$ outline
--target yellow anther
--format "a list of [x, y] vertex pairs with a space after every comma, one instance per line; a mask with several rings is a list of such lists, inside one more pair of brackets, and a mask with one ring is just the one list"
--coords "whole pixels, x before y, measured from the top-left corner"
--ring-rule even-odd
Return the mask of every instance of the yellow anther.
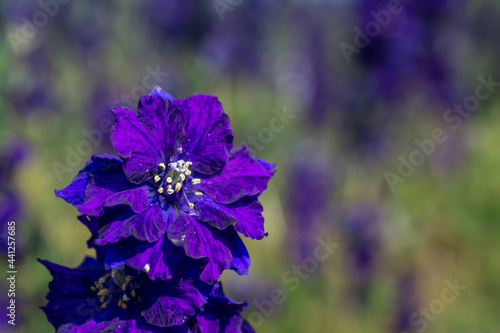
[[118, 306], [122, 306], [123, 303], [124, 305], [124, 301], [120, 299], [118, 302]]
[[86, 218], [89, 220], [87, 221], [91, 221], [90, 217], [87, 215], [86, 214]]
[[103, 289], [101, 289], [98, 293], [97, 295], [99, 296], [103, 296], [109, 293], [109, 290], [105, 288]]
[[161, 187], [156, 191], [161, 194], [162, 192], [163, 194], [163, 187]]
[[194, 208], [194, 204], [193, 203], [189, 203], [189, 206], [191, 209]]
[[105, 274], [103, 277], [104, 279], [108, 279], [109, 278], [111, 274], [109, 273]]
[[154, 180], [156, 182], [158, 182], [162, 179], [157, 175], [155, 175]]
[[135, 290], [132, 290], [131, 293], [132, 297], [136, 297], [136, 295]]
[[196, 185], [201, 183], [201, 180], [197, 178], [193, 179], [192, 179], [191, 183], [192, 185]]
[[121, 306], [124, 310], [127, 309], [127, 306], [124, 302]]
[[91, 286], [90, 289], [95, 292], [96, 290], [97, 292], [97, 288], [95, 286]]
[[103, 288], [102, 284], [97, 283], [96, 286], [98, 289], [102, 289]]
[[125, 281], [127, 284], [130, 283], [131, 279], [132, 281], [132, 276], [128, 275], [125, 277]]
[[186, 170], [184, 173], [186, 174], [184, 175], [190, 176], [191, 175], [191, 171], [190, 170]]
[[127, 283], [124, 283], [122, 286], [122, 290], [124, 290], [124, 292], [127, 288]]
[[160, 163], [159, 166], [159, 167], [161, 170], [165, 170], [166, 167], [164, 163]]
[[204, 194], [201, 192], [195, 192], [195, 195], [197, 196], [201, 196]]
[[181, 183], [177, 183], [175, 186], [175, 191], [178, 192], [181, 190], [182, 186], [182, 185]]
[[184, 174], [180, 174], [180, 177], [181, 181], [184, 181], [185, 179], [186, 178]]
[[171, 177], [167, 177], [166, 180], [168, 184], [169, 182], [169, 184], [173, 182], [171, 181], [173, 181]]
[[101, 308], [106, 309], [106, 304], [102, 304], [101, 307]]
[[190, 167], [193, 163], [189, 161], [188, 161], [183, 165], [187, 168]]
[[105, 299], [105, 295], [102, 295], [100, 298], [100, 302], [103, 303]]

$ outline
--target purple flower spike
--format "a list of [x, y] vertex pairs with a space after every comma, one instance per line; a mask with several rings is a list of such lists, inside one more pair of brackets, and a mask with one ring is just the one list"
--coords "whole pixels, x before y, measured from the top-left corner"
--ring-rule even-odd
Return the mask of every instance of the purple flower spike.
[[108, 155], [94, 155], [69, 186], [64, 189], [55, 191], [57, 195], [78, 208], [79, 212], [90, 217], [99, 217], [98, 230], [94, 243], [98, 246], [118, 246], [131, 237], [141, 243], [134, 251], [127, 250], [128, 256], [119, 259], [138, 270], [148, 267], [147, 272], [151, 278], [170, 279], [178, 266], [169, 256], [179, 246], [189, 258], [203, 260], [200, 276], [203, 281], [214, 284], [224, 269], [233, 269], [240, 274], [246, 274], [249, 264], [248, 253], [235, 231], [254, 239], [261, 239], [266, 236], [261, 206], [257, 197], [267, 188], [267, 183], [274, 173], [274, 164], [254, 158], [246, 146], [232, 148], [233, 138], [228, 116], [224, 112], [221, 104], [215, 96], [201, 95], [176, 99], [157, 86], [150, 94], [139, 99], [138, 113], [126, 108], [116, 108], [112, 110], [115, 117], [111, 140], [115, 148], [123, 157]]

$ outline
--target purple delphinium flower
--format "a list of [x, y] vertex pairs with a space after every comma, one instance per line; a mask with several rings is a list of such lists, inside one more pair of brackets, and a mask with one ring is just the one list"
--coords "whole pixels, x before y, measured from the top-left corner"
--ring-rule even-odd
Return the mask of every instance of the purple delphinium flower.
[[[188, 328], [186, 322], [200, 310], [207, 301], [205, 296], [198, 290], [193, 281], [189, 279], [177, 278], [169, 280], [150, 280], [145, 272], [136, 270], [126, 266], [120, 266], [110, 270], [101, 265], [96, 259], [87, 258], [77, 269], [68, 268], [44, 260], [40, 260], [49, 270], [53, 277], [53, 281], [49, 285], [48, 304], [42, 308], [58, 332], [88, 332], [92, 331], [127, 332], [187, 332]], [[207, 285], [208, 291], [211, 287]]]
[[169, 253], [176, 253], [175, 248], [182, 246], [187, 256], [206, 261], [200, 278], [207, 283], [214, 283], [224, 269], [234, 268], [239, 274], [245, 274], [249, 264], [246, 249], [235, 231], [254, 239], [260, 239], [266, 236], [263, 225], [262, 206], [257, 199], [274, 173], [274, 164], [254, 158], [246, 146], [232, 147], [233, 138], [228, 119], [216, 97], [207, 95], [197, 95], [185, 98], [175, 99], [159, 88], [155, 88], [151, 94], [140, 99], [137, 116], [134, 111], [124, 108], [112, 109], [115, 119], [111, 139], [115, 148], [123, 157], [108, 155], [94, 155], [66, 189], [56, 191], [56, 195], [77, 207], [81, 214], [100, 218], [100, 230], [94, 244], [101, 246], [112, 244], [119, 246], [124, 241], [142, 241], [139, 252], [125, 259], [127, 264], [138, 270], [146, 269], [151, 278], [170, 279], [179, 266]]

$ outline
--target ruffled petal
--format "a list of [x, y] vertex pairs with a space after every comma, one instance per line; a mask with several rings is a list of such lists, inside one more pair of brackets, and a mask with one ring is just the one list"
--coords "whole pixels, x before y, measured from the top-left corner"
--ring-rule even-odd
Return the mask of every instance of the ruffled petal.
[[85, 189], [89, 179], [89, 174], [98, 169], [104, 168], [109, 165], [120, 165], [124, 162], [117, 156], [104, 154], [102, 155], [94, 154], [82, 170], [80, 170], [78, 174], [71, 183], [66, 188], [59, 190], [55, 190], [56, 196], [61, 198], [73, 205], [79, 205], [83, 204], [85, 196]]
[[144, 211], [140, 213], [123, 220], [113, 221], [102, 228], [99, 232], [99, 238], [95, 240], [95, 243], [102, 246], [108, 243], [116, 243], [122, 238], [126, 238], [132, 236], [140, 241], [154, 242], [161, 238], [164, 234], [168, 225], [167, 221], [164, 220], [162, 211], [159, 205], [152, 205]]
[[195, 205], [199, 219], [206, 222], [212, 226], [223, 229], [229, 225], [234, 225], [236, 230], [247, 237], [254, 239], [261, 239], [268, 235], [264, 230], [264, 219], [262, 215], [263, 208], [256, 196], [245, 196], [237, 201], [227, 205], [219, 204], [207, 198], [204, 198], [197, 202]]
[[227, 204], [232, 203], [245, 196], [252, 196], [261, 194], [266, 189], [267, 183], [274, 173], [274, 169], [268, 169], [271, 165], [270, 163], [262, 164], [252, 156], [247, 146], [241, 146], [232, 150], [228, 162], [219, 174], [209, 178], [203, 179], [201, 183], [196, 186], [217, 202]]
[[138, 116], [140, 121], [150, 129], [151, 135], [163, 152], [163, 156], [168, 157], [173, 156], [176, 150], [185, 139], [184, 126], [185, 122], [183, 114], [181, 110], [177, 108], [174, 104], [163, 98], [155, 96], [145, 96], [140, 99], [138, 107]]
[[170, 291], [171, 296], [160, 296], [151, 307], [141, 313], [147, 323], [155, 326], [164, 327], [170, 327], [180, 325], [184, 323], [199, 310], [207, 302], [203, 296], [192, 284], [191, 280], [185, 280], [180, 282], [173, 291]]
[[186, 123], [185, 128], [186, 140], [183, 145], [184, 159], [193, 162], [192, 170], [205, 174], [211, 174], [218, 171], [223, 167], [227, 160], [229, 151], [231, 150], [233, 138], [228, 116], [224, 112], [221, 104], [215, 96], [205, 95], [193, 95], [195, 96], [176, 99], [173, 103], [182, 110]]
[[157, 170], [159, 164], [165, 161], [162, 148], [152, 133], [151, 130], [139, 121], [135, 112], [129, 109], [123, 108], [116, 108], [112, 110], [115, 117], [115, 121], [111, 135], [111, 140], [117, 152], [128, 158], [125, 163], [124, 169], [128, 179], [135, 183], [141, 183], [152, 177], [154, 172]]
[[103, 214], [105, 207], [112, 207], [122, 205], [131, 207], [134, 212], [139, 213], [145, 210], [148, 205], [148, 199], [149, 189], [147, 185], [139, 186], [132, 183], [126, 178], [121, 165], [109, 165], [109, 166], [96, 170], [91, 175], [90, 173], [85, 192], [84, 204], [76, 205], [81, 214], [97, 216]]
[[153, 243], [145, 244], [136, 248], [139, 251], [135, 254], [133, 254], [125, 261], [129, 266], [139, 270], [145, 269], [146, 265], [150, 269], [146, 272], [151, 279], [159, 279], [164, 280], [171, 279], [176, 271], [181, 267], [183, 262], [187, 259], [183, 249], [180, 247], [173, 245], [172, 242], [165, 237], [161, 237], [157, 242]]
[[220, 241], [215, 239], [208, 227], [198, 221], [195, 215], [187, 215], [182, 213], [170, 226], [167, 231], [168, 238], [177, 246], [183, 246], [187, 255], [192, 258], [196, 259], [203, 258], [207, 258], [207, 262], [201, 274], [200, 279], [208, 283], [212, 284], [216, 282], [223, 270], [229, 268], [232, 258], [231, 251]]

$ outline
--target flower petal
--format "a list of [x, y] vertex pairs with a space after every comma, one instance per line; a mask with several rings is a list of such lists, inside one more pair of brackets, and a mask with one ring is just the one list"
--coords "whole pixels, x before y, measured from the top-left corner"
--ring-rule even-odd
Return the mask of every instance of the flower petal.
[[155, 326], [164, 327], [169, 327], [183, 324], [187, 321], [189, 317], [194, 315], [206, 302], [203, 296], [192, 284], [191, 280], [184, 280], [179, 283], [172, 296], [161, 296], [156, 301], [149, 309], [141, 313], [144, 317], [147, 323]]
[[177, 246], [183, 246], [187, 255], [192, 258], [196, 259], [203, 258], [207, 258], [207, 262], [201, 274], [200, 279], [208, 283], [212, 284], [216, 282], [223, 270], [228, 269], [232, 259], [231, 251], [221, 242], [215, 239], [208, 227], [198, 221], [196, 216], [181, 213], [177, 219], [171, 224], [167, 231], [168, 238]]
[[214, 202], [208, 198], [204, 198], [194, 204], [197, 210], [198, 218], [217, 228], [224, 227], [234, 224], [236, 230], [247, 237], [254, 239], [261, 239], [268, 235], [264, 230], [264, 219], [262, 215], [263, 208], [256, 196], [246, 196], [233, 203], [225, 205]]
[[111, 140], [116, 150], [122, 155], [129, 158], [125, 162], [124, 172], [130, 180], [135, 183], [141, 183], [150, 178], [157, 169], [158, 165], [164, 161], [163, 150], [158, 144], [150, 129], [139, 121], [135, 112], [129, 109], [123, 108], [114, 108], [112, 111], [115, 117], [115, 121], [111, 135]]
[[93, 282], [105, 273], [105, 270], [93, 259], [87, 257], [83, 264], [78, 268], [74, 269], [61, 266], [45, 260], [37, 260], [47, 267], [53, 277], [53, 281], [49, 285], [50, 290], [46, 298], [50, 301], [42, 309], [45, 313], [49, 321], [57, 328], [68, 321], [72, 321], [78, 324], [82, 324], [89, 319], [89, 314], [85, 312], [85, 307], [89, 308], [89, 300], [95, 300], [95, 294], [87, 287], [93, 285]]
[[109, 165], [120, 165], [124, 162], [117, 156], [104, 154], [102, 155], [94, 154], [82, 170], [80, 170], [78, 174], [71, 183], [66, 188], [59, 190], [55, 190], [56, 196], [63, 199], [67, 202], [73, 205], [82, 205], [85, 197], [85, 189], [89, 178], [89, 174], [98, 169], [103, 168]]
[[244, 196], [251, 196], [258, 195], [266, 189], [267, 183], [274, 173], [274, 170], [268, 169], [271, 165], [270, 163], [262, 164], [252, 156], [247, 146], [241, 146], [232, 150], [230, 154], [229, 160], [222, 171], [216, 176], [204, 179], [196, 186], [217, 202], [226, 204], [234, 202]]
[[226, 162], [228, 157], [228, 153], [231, 149], [233, 140], [232, 131], [229, 125], [229, 118], [224, 112], [221, 104], [215, 96], [205, 95], [193, 95], [195, 96], [176, 99], [173, 103], [182, 110], [186, 123], [185, 127], [186, 139], [183, 145], [184, 159], [193, 162], [192, 170], [205, 174], [211, 174], [220, 170]]
[[128, 218], [111, 222], [102, 228], [99, 232], [99, 238], [95, 240], [95, 243], [102, 246], [108, 243], [116, 243], [122, 238], [126, 238], [132, 236], [139, 240], [150, 242], [156, 242], [165, 232], [168, 226], [168, 222], [164, 220], [161, 208], [157, 205], [151, 205], [149, 208], [138, 214], [135, 214]]
[[175, 106], [174, 104], [163, 98], [155, 96], [145, 96], [140, 99], [138, 107], [138, 116], [140, 121], [150, 129], [153, 138], [157, 144], [162, 149], [164, 157], [169, 157], [174, 155], [175, 151], [185, 139], [184, 125], [185, 121], [182, 111]]
[[84, 203], [76, 206], [82, 214], [97, 216], [102, 215], [105, 207], [112, 207], [122, 205], [130, 206], [134, 212], [139, 213], [143, 211], [147, 208], [147, 201], [149, 190], [147, 186], [138, 186], [132, 183], [126, 178], [121, 165], [109, 165], [103, 168], [95, 170], [89, 177], [85, 191], [85, 196]]

